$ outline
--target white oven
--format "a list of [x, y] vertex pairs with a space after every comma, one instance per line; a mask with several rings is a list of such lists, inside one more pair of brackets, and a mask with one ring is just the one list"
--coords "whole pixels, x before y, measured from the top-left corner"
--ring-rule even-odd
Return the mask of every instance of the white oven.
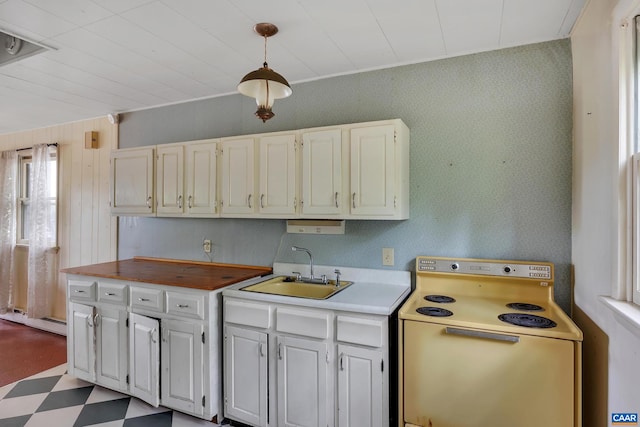
[[416, 259], [416, 289], [399, 310], [399, 426], [404, 427], [418, 426], [427, 427], [581, 427], [581, 349], [582, 333], [553, 299], [554, 271], [551, 263], [428, 257], [421, 256]]

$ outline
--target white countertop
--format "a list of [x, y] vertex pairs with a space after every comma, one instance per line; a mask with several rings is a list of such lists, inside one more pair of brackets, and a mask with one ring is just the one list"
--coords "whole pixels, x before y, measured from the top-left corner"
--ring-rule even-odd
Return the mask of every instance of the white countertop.
[[222, 292], [223, 296], [240, 298], [265, 302], [279, 303], [302, 306], [370, 314], [390, 315], [399, 307], [411, 291], [411, 276], [409, 271], [367, 269], [346, 267], [314, 266], [314, 275], [318, 277], [325, 273], [329, 279], [335, 279], [334, 269], [338, 268], [341, 272], [341, 280], [352, 281], [352, 285], [329, 298], [320, 300], [243, 291], [240, 289], [279, 275], [291, 275], [293, 271], [300, 272], [304, 277], [309, 275], [309, 264], [297, 264], [275, 263], [273, 269], [275, 274], [249, 280], [227, 287]]

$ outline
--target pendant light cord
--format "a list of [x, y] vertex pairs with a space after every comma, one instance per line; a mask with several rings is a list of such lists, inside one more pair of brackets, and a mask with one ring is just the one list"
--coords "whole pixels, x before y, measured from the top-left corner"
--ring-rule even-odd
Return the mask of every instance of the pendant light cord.
[[263, 64], [266, 69], [268, 67], [267, 60], [267, 38], [268, 38], [265, 34], [264, 37], [264, 62]]

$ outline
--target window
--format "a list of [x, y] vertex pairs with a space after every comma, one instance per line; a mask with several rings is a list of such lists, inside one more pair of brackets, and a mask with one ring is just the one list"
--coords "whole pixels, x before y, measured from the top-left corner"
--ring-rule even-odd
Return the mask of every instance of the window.
[[[29, 245], [29, 221], [31, 213], [30, 194], [33, 177], [31, 150], [20, 152], [19, 159], [19, 171], [20, 175], [19, 182], [19, 193], [17, 207], [17, 244]], [[48, 168], [48, 191], [53, 218], [57, 218], [57, 150], [52, 150], [50, 168]], [[46, 237], [47, 241], [52, 242], [51, 246], [57, 245], [57, 227], [54, 226]]]
[[633, 232], [631, 249], [632, 259], [631, 289], [626, 298], [640, 305], [640, 154], [638, 138], [640, 134], [640, 120], [638, 116], [640, 112], [640, 42], [640, 15], [633, 18], [631, 31], [632, 39], [629, 47], [633, 57], [628, 71], [627, 86], [629, 90], [630, 102], [627, 102], [628, 107], [627, 122], [627, 152], [631, 154], [631, 207]]

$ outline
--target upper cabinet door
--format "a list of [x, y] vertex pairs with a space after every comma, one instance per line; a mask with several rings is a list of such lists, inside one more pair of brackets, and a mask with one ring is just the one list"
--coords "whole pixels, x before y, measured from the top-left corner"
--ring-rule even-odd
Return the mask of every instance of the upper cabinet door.
[[217, 190], [217, 175], [216, 155], [217, 145], [215, 140], [205, 140], [186, 144], [186, 178], [185, 207], [187, 214], [191, 216], [211, 216], [218, 213]]
[[350, 209], [352, 215], [394, 215], [395, 186], [394, 125], [383, 125], [351, 129], [350, 145], [351, 157], [350, 162], [351, 166], [350, 173], [351, 192]]
[[285, 135], [264, 136], [259, 139], [260, 153], [260, 194], [258, 202], [258, 209], [261, 214], [276, 214], [280, 217], [296, 214], [296, 152], [295, 145], [296, 141], [295, 134], [287, 134]]
[[249, 215], [254, 213], [257, 202], [254, 195], [255, 181], [255, 175], [254, 150], [255, 142], [253, 138], [245, 138], [241, 139], [222, 140], [221, 144], [222, 150], [222, 214], [229, 216], [240, 216]]
[[154, 147], [145, 147], [144, 148], [126, 149], [112, 151], [110, 168], [111, 182], [111, 213], [116, 214], [146, 216], [154, 215]]
[[342, 129], [327, 130], [303, 133], [302, 138], [302, 211], [303, 216], [312, 216], [317, 217], [327, 215], [338, 215], [342, 213], [344, 205], [342, 157]]
[[159, 145], [157, 148], [157, 165], [156, 185], [157, 215], [160, 216], [168, 214], [173, 216], [182, 214], [184, 205], [184, 149], [183, 145]]

